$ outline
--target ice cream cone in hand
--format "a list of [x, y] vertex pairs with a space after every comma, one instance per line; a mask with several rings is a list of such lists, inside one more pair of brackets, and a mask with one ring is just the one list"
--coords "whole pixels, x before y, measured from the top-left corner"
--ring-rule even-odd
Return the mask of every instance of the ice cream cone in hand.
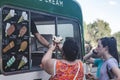
[[52, 40], [56, 43], [58, 43], [62, 42], [63, 38], [61, 36], [57, 37], [58, 36], [53, 36]]

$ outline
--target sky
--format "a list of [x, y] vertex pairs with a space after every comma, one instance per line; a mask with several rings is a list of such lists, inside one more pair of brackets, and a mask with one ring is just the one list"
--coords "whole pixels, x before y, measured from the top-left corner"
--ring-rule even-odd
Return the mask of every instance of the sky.
[[120, 5], [120, 0], [77, 0], [80, 4], [82, 9], [83, 15], [83, 20], [88, 24], [93, 22], [97, 20], [98, 19], [104, 20], [105, 22], [109, 23], [109, 25], [112, 31], [112, 34], [116, 32], [120, 31], [120, 7], [119, 3]]

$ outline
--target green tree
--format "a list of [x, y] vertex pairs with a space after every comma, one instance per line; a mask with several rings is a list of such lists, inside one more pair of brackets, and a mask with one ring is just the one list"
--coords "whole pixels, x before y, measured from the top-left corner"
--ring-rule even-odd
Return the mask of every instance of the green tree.
[[106, 22], [102, 20], [97, 19], [99, 20], [95, 21], [94, 22], [87, 25], [87, 28], [88, 32], [87, 30], [88, 34], [86, 34], [90, 36], [88, 38], [89, 40], [93, 46], [96, 46], [96, 43], [97, 39], [102, 38], [100, 37], [111, 36], [111, 30], [109, 26], [109, 23]]
[[86, 42], [89, 42], [90, 41], [89, 36], [87, 25], [84, 21], [84, 38]]

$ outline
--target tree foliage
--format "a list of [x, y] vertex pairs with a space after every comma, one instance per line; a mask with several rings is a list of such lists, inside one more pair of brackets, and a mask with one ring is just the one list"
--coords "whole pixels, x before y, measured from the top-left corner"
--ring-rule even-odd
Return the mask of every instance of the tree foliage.
[[98, 39], [102, 37], [109, 36], [114, 36], [116, 38], [117, 42], [117, 46], [119, 54], [120, 54], [120, 32], [114, 33], [115, 34], [111, 35], [111, 30], [109, 26], [109, 23], [106, 22], [102, 20], [99, 20], [95, 21], [93, 23], [89, 23], [88, 26], [84, 21], [84, 33], [85, 43], [91, 45], [93, 46], [91, 47], [95, 47], [97, 45], [97, 41], [96, 43], [97, 39]]
[[88, 24], [86, 29], [84, 30], [86, 30], [85, 33], [86, 31], [85, 35], [85, 37], [86, 35], [85, 40], [89, 42], [94, 46], [96, 46], [96, 43], [97, 39], [102, 38], [100, 37], [111, 36], [111, 30], [109, 26], [109, 23], [106, 22], [102, 20], [97, 19], [99, 20], [93, 22], [93, 23]]

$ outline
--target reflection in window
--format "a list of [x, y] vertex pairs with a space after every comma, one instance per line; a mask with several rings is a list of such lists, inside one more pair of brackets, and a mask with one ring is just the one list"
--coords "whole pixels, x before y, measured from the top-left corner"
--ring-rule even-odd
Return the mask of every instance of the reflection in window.
[[53, 25], [37, 25], [37, 29], [40, 34], [51, 34], [55, 35], [55, 26]]
[[63, 40], [63, 43], [68, 36], [68, 38], [71, 37], [73, 38], [74, 36], [73, 29], [73, 25], [71, 24], [58, 24], [58, 35], [62, 36]]

